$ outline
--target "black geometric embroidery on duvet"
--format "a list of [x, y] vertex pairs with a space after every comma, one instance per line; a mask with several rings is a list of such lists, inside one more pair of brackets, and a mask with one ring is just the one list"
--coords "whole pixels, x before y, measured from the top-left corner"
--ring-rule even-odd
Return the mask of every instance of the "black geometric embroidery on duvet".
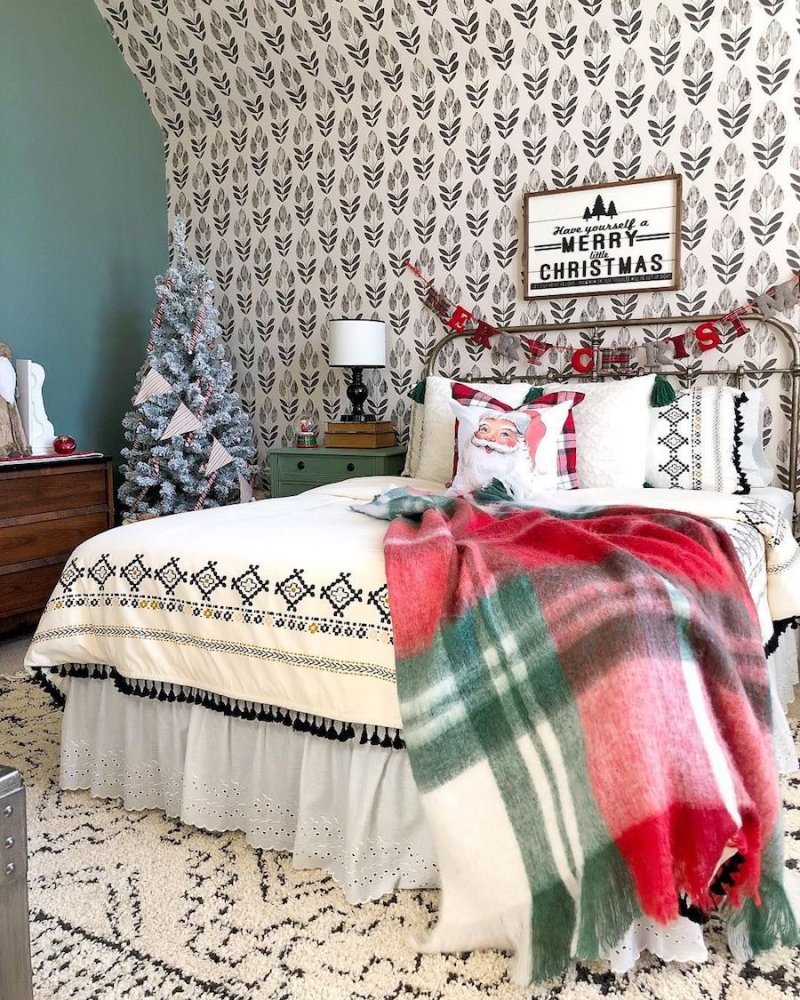
[[74, 584], [83, 577], [86, 571], [83, 567], [79, 567], [75, 559], [70, 559], [62, 572], [59, 582], [63, 590], [70, 591]]
[[304, 579], [300, 570], [295, 569], [288, 577], [276, 584], [275, 593], [282, 597], [286, 603], [289, 611], [294, 612], [305, 598], [315, 594], [315, 585], [308, 584]]
[[220, 587], [225, 586], [228, 577], [219, 574], [216, 568], [217, 564], [216, 560], [208, 562], [204, 567], [191, 575], [191, 584], [197, 586], [201, 593], [204, 599], [208, 600], [211, 595]]
[[147, 579], [152, 577], [152, 570], [145, 565], [140, 554], [137, 554], [131, 561], [120, 569], [120, 574], [126, 581], [134, 592], [137, 592], [142, 583]]
[[367, 602], [368, 606], [373, 606], [377, 610], [383, 624], [389, 624], [391, 620], [390, 616], [387, 585], [384, 585], [379, 588], [369, 593]]
[[268, 582], [261, 579], [256, 566], [251, 564], [247, 570], [239, 576], [232, 579], [231, 584], [231, 588], [237, 592], [246, 606], [252, 605], [253, 600], [261, 592], [268, 593], [269, 589]]
[[113, 576], [114, 568], [109, 562], [107, 558], [107, 554], [102, 554], [100, 558], [87, 570], [88, 576], [98, 584], [102, 591], [106, 583], [111, 576]]
[[353, 602], [362, 602], [363, 590], [354, 588], [349, 579], [351, 574], [342, 572], [333, 582], [324, 586], [321, 590], [320, 595], [331, 603], [335, 617], [343, 617], [344, 612]]
[[188, 579], [188, 574], [180, 568], [179, 562], [176, 557], [171, 557], [166, 564], [156, 570], [154, 575], [156, 580], [164, 587], [168, 594], [173, 595], [175, 590], [181, 583], [185, 583]]

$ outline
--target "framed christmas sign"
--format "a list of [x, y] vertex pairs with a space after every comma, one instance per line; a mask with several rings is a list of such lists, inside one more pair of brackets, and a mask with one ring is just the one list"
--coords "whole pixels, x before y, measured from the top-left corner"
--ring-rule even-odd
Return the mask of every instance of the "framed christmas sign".
[[525, 196], [524, 295], [525, 300], [622, 292], [673, 290], [680, 287], [680, 238], [681, 176], [674, 174], [661, 177], [592, 185], [562, 190], [530, 193]]

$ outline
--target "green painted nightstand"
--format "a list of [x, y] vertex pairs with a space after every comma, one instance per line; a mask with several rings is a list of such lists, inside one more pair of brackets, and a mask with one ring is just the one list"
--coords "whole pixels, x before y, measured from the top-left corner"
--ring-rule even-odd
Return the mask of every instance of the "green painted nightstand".
[[356, 477], [371, 476], [395, 476], [401, 474], [405, 460], [405, 449], [398, 446], [375, 449], [320, 448], [302, 449], [292, 447], [274, 448], [270, 453], [272, 497], [286, 497], [295, 495], [315, 487]]

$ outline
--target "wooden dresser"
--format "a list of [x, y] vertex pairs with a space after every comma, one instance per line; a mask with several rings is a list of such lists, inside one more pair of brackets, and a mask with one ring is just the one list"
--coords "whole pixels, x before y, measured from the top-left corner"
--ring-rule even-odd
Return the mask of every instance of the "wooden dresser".
[[0, 631], [38, 619], [72, 550], [84, 540], [114, 526], [114, 501], [111, 458], [106, 457], [63, 460], [26, 465], [0, 464]]

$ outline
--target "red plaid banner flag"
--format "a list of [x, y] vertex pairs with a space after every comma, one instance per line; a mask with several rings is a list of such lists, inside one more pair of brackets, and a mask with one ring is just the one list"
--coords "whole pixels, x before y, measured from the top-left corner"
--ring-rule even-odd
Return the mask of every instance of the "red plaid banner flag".
[[546, 352], [551, 349], [551, 345], [541, 340], [536, 340], [522, 337], [521, 342], [528, 357], [529, 361], [533, 364], [538, 364], [541, 360]]
[[475, 343], [479, 344], [483, 349], [490, 350], [490, 337], [498, 335], [499, 331], [494, 327], [482, 320], [478, 320], [476, 328], [472, 331], [470, 339]]
[[605, 370], [625, 368], [630, 368], [633, 363], [633, 348], [629, 346], [627, 347], [619, 347], [601, 348], [600, 351], [601, 368]]

